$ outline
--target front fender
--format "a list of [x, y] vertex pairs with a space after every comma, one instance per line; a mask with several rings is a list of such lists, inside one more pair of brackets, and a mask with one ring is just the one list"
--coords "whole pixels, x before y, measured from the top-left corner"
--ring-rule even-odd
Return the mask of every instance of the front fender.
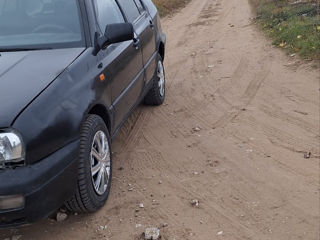
[[44, 91], [22, 112], [13, 124], [13, 127], [21, 133], [26, 146], [26, 158], [27, 164], [37, 162], [71, 142], [78, 139], [81, 126], [83, 120], [90, 109], [96, 102], [100, 102], [110, 106], [110, 88], [108, 82], [102, 83], [97, 80], [98, 73], [97, 72], [98, 59], [91, 54], [92, 49], [88, 49], [79, 57]]

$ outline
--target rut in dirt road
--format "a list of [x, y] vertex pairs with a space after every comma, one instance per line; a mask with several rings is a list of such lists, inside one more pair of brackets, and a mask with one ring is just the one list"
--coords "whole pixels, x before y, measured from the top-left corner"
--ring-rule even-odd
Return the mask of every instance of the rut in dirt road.
[[[289, 59], [284, 53], [274, 48], [253, 23], [253, 17], [249, 3], [245, 0], [193, 0], [185, 9], [173, 16], [165, 19], [163, 26], [168, 38], [168, 46], [166, 51], [167, 99], [164, 106], [154, 109], [141, 106], [129, 120], [115, 141], [114, 180], [109, 201], [101, 211], [91, 216], [73, 216], [62, 223], [54, 223], [47, 220], [37, 224], [11, 232], [1, 232], [0, 237], [15, 234], [22, 235], [22, 240], [39, 239], [67, 240], [72, 239], [110, 239], [117, 240], [140, 239], [145, 227], [160, 227], [162, 239], [207, 240], [217, 239], [288, 240], [317, 240], [319, 236], [319, 109], [319, 70], [294, 58]], [[199, 207], [193, 207], [189, 202], [194, 199], [199, 200]], [[305, 152], [312, 152], [309, 159], [304, 158]], [[136, 210], [141, 202], [145, 208]], [[101, 230], [100, 226], [108, 226]]]

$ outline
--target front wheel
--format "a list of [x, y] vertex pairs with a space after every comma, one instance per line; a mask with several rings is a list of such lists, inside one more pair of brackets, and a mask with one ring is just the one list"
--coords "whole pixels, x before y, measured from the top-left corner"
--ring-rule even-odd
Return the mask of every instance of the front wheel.
[[164, 102], [165, 98], [166, 91], [165, 88], [165, 72], [162, 57], [158, 53], [158, 58], [157, 67], [151, 88], [147, 94], [143, 102], [147, 105], [159, 106], [160, 105]]
[[110, 138], [108, 130], [102, 118], [96, 115], [89, 115], [84, 123], [81, 131], [80, 140], [79, 162], [78, 169], [78, 184], [74, 196], [68, 201], [65, 204], [69, 211], [82, 213], [95, 212], [105, 204], [109, 194], [111, 185], [112, 169], [112, 153], [110, 147]]

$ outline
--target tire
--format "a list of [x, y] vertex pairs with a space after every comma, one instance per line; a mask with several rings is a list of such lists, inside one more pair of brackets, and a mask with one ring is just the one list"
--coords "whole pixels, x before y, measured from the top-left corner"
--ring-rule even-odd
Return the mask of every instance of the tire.
[[145, 105], [157, 106], [161, 105], [164, 102], [165, 98], [166, 91], [165, 90], [165, 74], [162, 57], [158, 53], [157, 59], [158, 59], [157, 63], [157, 67], [155, 73], [155, 75], [152, 81], [153, 81], [151, 89], [149, 91], [146, 96], [144, 100]]
[[[112, 173], [112, 152], [110, 146], [110, 136], [107, 128], [102, 118], [96, 115], [89, 115], [83, 125], [80, 136], [80, 142], [78, 170], [78, 178], [76, 190], [74, 196], [64, 204], [70, 212], [85, 213], [90, 213], [95, 212], [101, 208], [105, 203], [109, 195], [111, 185]], [[104, 179], [106, 184], [103, 184], [102, 179]], [[98, 182], [101, 184], [93, 184]], [[100, 174], [102, 178], [99, 178]]]

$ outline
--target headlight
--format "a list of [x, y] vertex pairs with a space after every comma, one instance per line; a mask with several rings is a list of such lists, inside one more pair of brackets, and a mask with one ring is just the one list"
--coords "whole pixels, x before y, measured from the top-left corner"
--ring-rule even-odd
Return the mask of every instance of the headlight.
[[8, 166], [23, 165], [25, 162], [25, 151], [23, 142], [21, 137], [20, 134], [13, 130], [8, 129], [10, 130], [0, 130], [0, 169]]

